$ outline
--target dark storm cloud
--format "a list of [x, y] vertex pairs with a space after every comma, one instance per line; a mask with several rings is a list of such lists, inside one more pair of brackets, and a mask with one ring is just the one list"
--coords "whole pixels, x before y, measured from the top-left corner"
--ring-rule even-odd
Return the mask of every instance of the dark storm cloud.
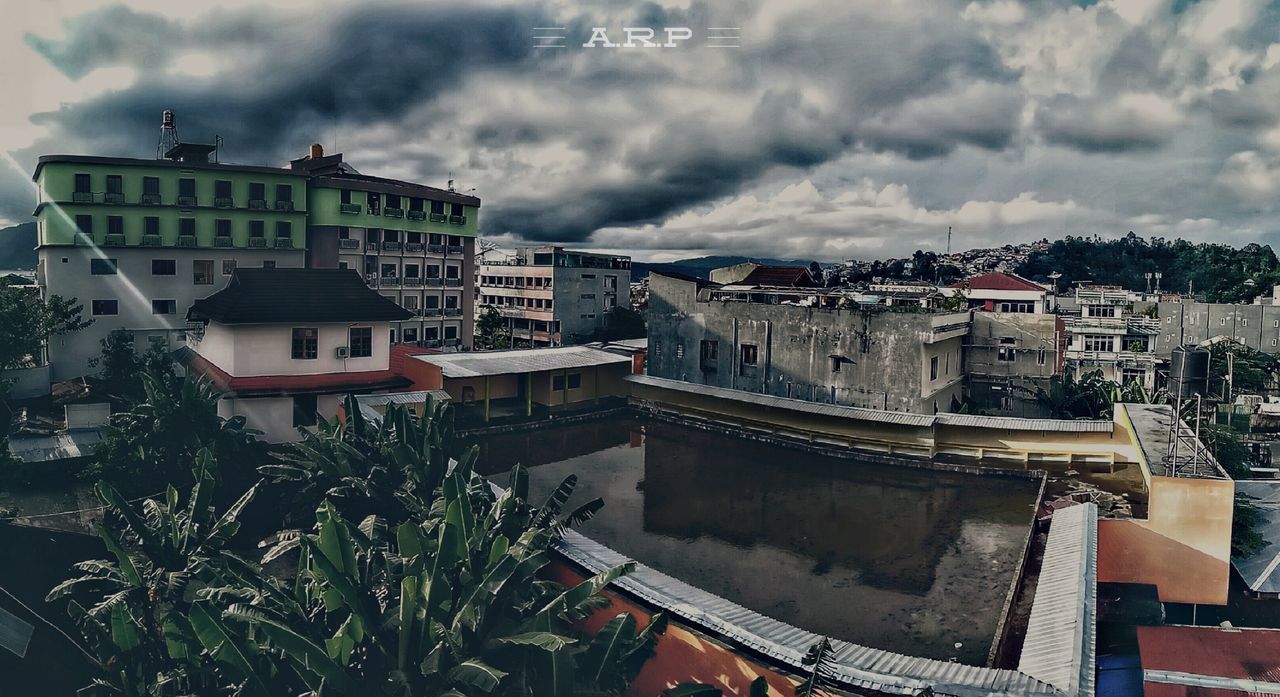
[[1171, 104], [1162, 109], [1142, 109], [1108, 100], [1083, 100], [1067, 97], [1060, 97], [1041, 107], [1037, 114], [1037, 122], [1046, 141], [1088, 153], [1117, 153], [1154, 150], [1166, 144], [1177, 131], [1179, 115]]

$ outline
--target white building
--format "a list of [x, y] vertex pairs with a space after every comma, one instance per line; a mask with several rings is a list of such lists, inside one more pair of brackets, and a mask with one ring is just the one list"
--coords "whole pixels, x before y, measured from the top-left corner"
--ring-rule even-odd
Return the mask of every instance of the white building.
[[190, 371], [205, 376], [224, 392], [218, 411], [223, 417], [244, 416], [249, 427], [261, 430], [269, 443], [298, 440], [298, 428], [315, 425], [317, 415], [332, 419], [346, 393], [377, 393], [404, 388], [411, 383], [390, 367], [391, 324], [408, 318], [411, 313], [367, 286], [354, 269], [282, 269], [238, 268], [224, 289], [194, 303], [188, 313], [187, 348], [179, 351]]
[[1135, 382], [1150, 392], [1155, 389], [1157, 360], [1155, 352], [1155, 338], [1160, 328], [1159, 319], [1135, 312], [1135, 304], [1140, 302], [1140, 294], [1117, 287], [1089, 286], [1077, 288], [1076, 298], [1079, 314], [1065, 318], [1069, 341], [1065, 355], [1068, 368], [1078, 375], [1100, 369], [1104, 378], [1120, 384]]
[[1034, 313], [1039, 314], [1053, 312], [1055, 308], [1054, 296], [1047, 287], [1013, 274], [994, 272], [973, 277], [939, 290], [946, 296], [963, 295], [971, 308], [994, 312]]

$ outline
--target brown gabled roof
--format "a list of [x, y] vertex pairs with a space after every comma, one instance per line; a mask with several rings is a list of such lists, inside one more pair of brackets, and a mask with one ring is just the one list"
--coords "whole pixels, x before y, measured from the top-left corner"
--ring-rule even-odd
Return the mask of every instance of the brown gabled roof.
[[206, 298], [195, 301], [188, 312], [188, 319], [194, 321], [214, 320], [223, 324], [261, 324], [295, 322], [323, 323], [397, 321], [409, 319], [413, 314], [367, 286], [364, 281], [353, 269], [282, 268], [237, 268], [225, 288]]
[[798, 266], [770, 266], [762, 265], [757, 267], [738, 283], [745, 285], [774, 286], [791, 287], [814, 287], [818, 285], [806, 267]]
[[1025, 278], [1013, 274], [994, 272], [973, 277], [951, 285], [950, 288], [964, 288], [976, 290], [1036, 291], [1045, 292], [1045, 288]]

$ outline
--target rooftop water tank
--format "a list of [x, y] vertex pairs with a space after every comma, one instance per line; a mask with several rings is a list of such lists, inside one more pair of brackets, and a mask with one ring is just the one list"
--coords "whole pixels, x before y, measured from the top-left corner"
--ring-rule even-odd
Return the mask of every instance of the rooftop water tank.
[[1207, 394], [1208, 384], [1210, 358], [1210, 351], [1200, 346], [1177, 346], [1172, 350], [1169, 380], [1169, 390], [1171, 395], [1184, 397]]

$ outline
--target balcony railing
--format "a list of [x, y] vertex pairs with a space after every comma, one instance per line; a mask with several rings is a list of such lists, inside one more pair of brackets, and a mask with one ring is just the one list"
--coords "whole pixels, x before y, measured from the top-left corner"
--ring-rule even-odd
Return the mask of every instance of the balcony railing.
[[248, 241], [249, 247], [254, 248], [266, 248], [267, 245], [265, 237], [251, 237]]
[[104, 241], [104, 246], [124, 246], [126, 243], [124, 234], [119, 233], [117, 234], [106, 234]]
[[90, 192], [74, 192], [72, 195], [72, 203], [94, 203], [94, 195]]
[[404, 248], [406, 252], [415, 252], [419, 253], [423, 252], [425, 247], [422, 243], [405, 243]]
[[453, 317], [460, 316], [462, 312], [461, 308], [453, 308], [444, 308], [444, 316], [449, 317]]
[[425, 277], [424, 280], [424, 286], [431, 287], [439, 287], [443, 285], [443, 279], [436, 277]]
[[393, 208], [389, 207], [383, 209], [383, 216], [391, 218], [404, 218], [404, 213], [403, 209], [397, 208]]
[[220, 197], [214, 199], [214, 207], [228, 209], [234, 207], [234, 202], [232, 198], [228, 197]]
[[464, 246], [460, 245], [450, 245], [446, 247], [446, 253], [456, 255], [463, 254], [464, 250]]
[[436, 339], [426, 339], [419, 342], [423, 347], [428, 348], [439, 348], [441, 344], [440, 340]]
[[423, 279], [420, 277], [403, 277], [403, 285], [407, 287], [421, 287]]
[[339, 209], [341, 214], [358, 214], [362, 213], [363, 209], [362, 205], [358, 203], [341, 203]]
[[398, 241], [384, 241], [382, 244], [382, 251], [400, 251], [402, 248], [402, 243]]
[[176, 198], [177, 205], [182, 206], [194, 206], [198, 205], [198, 198], [195, 196], [183, 196], [181, 195]]
[[179, 235], [177, 238], [177, 242], [176, 246], [181, 247], [197, 247], [197, 238], [193, 235]]
[[448, 215], [441, 213], [429, 213], [429, 221], [431, 222], [444, 223], [448, 221]]
[[435, 244], [430, 244], [426, 247], [428, 252], [434, 254], [441, 254], [445, 253], [445, 245]]
[[161, 198], [159, 194], [148, 194], [144, 193], [140, 197], [139, 201], [140, 205], [149, 206], [161, 205]]
[[275, 249], [291, 249], [294, 247], [292, 237], [279, 237], [274, 240]]
[[408, 220], [421, 221], [425, 220], [426, 216], [424, 211], [418, 210], [410, 210], [405, 213]]
[[419, 311], [419, 314], [424, 317], [438, 317], [442, 314], [440, 308], [436, 307], [437, 308], [424, 308]]
[[157, 234], [144, 234], [142, 237], [140, 242], [141, 246], [154, 247], [161, 246], [161, 236]]
[[292, 201], [279, 201], [279, 200], [275, 202], [275, 211], [294, 212], [294, 205]]
[[395, 276], [381, 276], [380, 279], [379, 284], [383, 286], [396, 286], [400, 285], [400, 278]]
[[370, 241], [366, 243], [366, 251], [380, 251], [380, 246], [378, 242]]
[[443, 345], [446, 347], [452, 347], [460, 345], [460, 340], [456, 338], [447, 338], [443, 340]]
[[233, 239], [229, 236], [218, 236], [214, 238], [214, 247], [225, 248], [233, 247]]
[[249, 209], [254, 210], [267, 210], [267, 203], [265, 199], [249, 199], [247, 203]]
[[341, 238], [338, 241], [340, 249], [359, 249], [360, 245], [360, 240], [349, 238]]
[[458, 278], [446, 278], [444, 285], [450, 287], [458, 287], [462, 286], [462, 279]]
[[449, 216], [449, 223], [456, 225], [466, 225], [466, 216]]

